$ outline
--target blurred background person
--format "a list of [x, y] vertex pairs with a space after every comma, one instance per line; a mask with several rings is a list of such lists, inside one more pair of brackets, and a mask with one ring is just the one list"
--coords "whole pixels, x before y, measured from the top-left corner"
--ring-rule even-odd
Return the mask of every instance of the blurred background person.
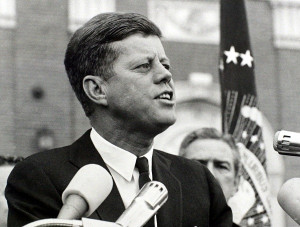
[[3, 227], [7, 226], [7, 217], [8, 209], [6, 200], [4, 196], [4, 191], [7, 183], [7, 179], [11, 171], [15, 165], [17, 163], [23, 160], [23, 158], [22, 157], [12, 156], [0, 156], [0, 226]]
[[240, 156], [237, 145], [231, 135], [224, 135], [215, 128], [202, 128], [192, 132], [185, 137], [181, 144], [179, 154], [181, 156], [198, 161], [207, 167], [215, 177], [220, 184], [224, 193], [227, 202], [231, 196], [237, 191], [240, 177]]
[[[238, 190], [241, 177], [240, 170], [241, 172], [241, 160], [239, 152], [239, 148], [230, 134], [223, 134], [214, 128], [202, 128], [189, 133], [183, 140], [180, 147], [179, 155], [199, 162], [206, 166], [218, 181], [221, 186], [227, 202], [230, 206], [229, 200]], [[242, 217], [241, 212], [236, 212], [235, 205], [232, 207], [233, 215], [233, 219], [235, 223], [239, 223]], [[242, 179], [244, 186], [246, 182]], [[248, 192], [250, 188], [246, 186]], [[249, 203], [253, 204], [254, 200]], [[239, 200], [242, 196], [238, 196]]]

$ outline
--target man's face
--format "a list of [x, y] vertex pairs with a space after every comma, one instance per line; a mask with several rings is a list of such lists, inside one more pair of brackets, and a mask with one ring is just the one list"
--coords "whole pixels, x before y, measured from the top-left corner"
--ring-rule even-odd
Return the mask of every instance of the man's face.
[[171, 73], [169, 72], [170, 64], [160, 40], [157, 36], [149, 36], [145, 37], [140, 34], [134, 34], [121, 41], [114, 42], [113, 46], [121, 52], [113, 67], [115, 75], [107, 80], [107, 89], [106, 94], [109, 108], [113, 118], [119, 121], [127, 127], [132, 127], [132, 130], [150, 130], [149, 132], [160, 130], [164, 130], [175, 122], [175, 101], [174, 86]]
[[235, 179], [234, 160], [233, 154], [231, 148], [225, 142], [213, 139], [200, 139], [202, 140], [197, 140], [193, 142], [187, 147], [186, 152], [186, 157], [190, 159], [199, 160], [203, 164], [208, 167], [208, 168], [220, 184], [224, 193], [225, 197], [227, 201], [235, 193], [237, 186], [237, 179]]

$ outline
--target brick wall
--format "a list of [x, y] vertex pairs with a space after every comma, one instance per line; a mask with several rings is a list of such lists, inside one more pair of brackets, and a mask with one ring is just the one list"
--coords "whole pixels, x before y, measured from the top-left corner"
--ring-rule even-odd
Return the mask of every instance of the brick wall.
[[[35, 142], [36, 132], [42, 128], [47, 128], [54, 132], [55, 146], [62, 146], [68, 144], [89, 128], [89, 123], [71, 89], [64, 69], [63, 60], [66, 47], [70, 35], [67, 30], [68, 0], [33, 0], [29, 1], [17, 0], [17, 26], [12, 29], [0, 28], [0, 100], [1, 104], [0, 113], [0, 154], [13, 154], [27, 156], [37, 151]], [[299, 84], [300, 74], [300, 50], [274, 49], [271, 7], [268, 1], [247, 0], [247, 8], [252, 47], [255, 59], [257, 90], [261, 109], [269, 121], [275, 131], [282, 129], [300, 132], [300, 114], [299, 100], [300, 88]], [[218, 69], [217, 69], [219, 49], [217, 45], [206, 45], [163, 41], [165, 48], [172, 63], [173, 73], [175, 81], [185, 80], [190, 73], [195, 71], [211, 73], [215, 82], [218, 82]], [[134, 1], [130, 0], [117, 0], [116, 5], [118, 11], [147, 14], [147, 0]], [[299, 177], [300, 165], [296, 158], [284, 157], [285, 164], [293, 168], [286, 168], [285, 178]], [[44, 95], [41, 99], [32, 98], [35, 89], [42, 89]]]
[[[8, 144], [6, 148], [0, 153], [10, 153], [25, 156], [37, 151], [35, 144], [35, 133], [41, 128], [47, 128], [54, 132], [55, 138], [55, 146], [60, 146], [71, 142], [71, 129], [73, 96], [64, 70], [63, 63], [64, 52], [68, 38], [67, 28], [67, 1], [62, 1], [36, 0], [34, 1], [17, 1], [17, 26], [13, 29], [3, 31], [1, 38], [6, 39], [1, 46], [6, 54], [1, 57], [5, 61], [1, 61], [1, 97], [6, 97], [4, 104], [7, 108], [1, 110], [1, 119], [4, 118], [6, 124], [1, 124], [1, 132], [5, 131], [3, 144]], [[40, 99], [34, 99], [32, 93], [35, 88], [42, 89], [44, 96]]]
[[7, 29], [0, 29], [0, 51], [1, 55], [0, 60], [0, 101], [1, 105], [0, 112], [0, 129], [1, 133], [0, 140], [0, 154], [9, 154], [15, 152], [15, 145], [14, 136], [15, 132], [14, 115], [14, 106], [16, 95], [15, 82], [16, 84], [14, 65], [14, 54], [15, 52], [13, 42], [15, 34], [13, 30]]

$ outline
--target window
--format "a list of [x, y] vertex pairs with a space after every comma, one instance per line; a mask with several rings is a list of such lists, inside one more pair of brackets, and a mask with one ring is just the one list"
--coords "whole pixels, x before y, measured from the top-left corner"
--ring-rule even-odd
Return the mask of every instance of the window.
[[15, 0], [0, 0], [0, 27], [7, 28], [14, 28], [16, 25], [16, 5]]
[[218, 1], [178, 1], [168, 0], [164, 1], [148, 0], [148, 16], [162, 31], [165, 38], [170, 41], [191, 42], [209, 44], [219, 44], [219, 5]]
[[283, 48], [300, 49], [300, 0], [272, 0], [273, 12], [274, 36], [274, 44], [276, 47]]
[[[115, 11], [115, 0], [69, 0], [69, 8], [68, 27], [69, 31], [73, 32], [90, 19], [94, 16], [100, 13], [108, 12], [112, 12]], [[1, 0], [4, 1], [6, 0]]]

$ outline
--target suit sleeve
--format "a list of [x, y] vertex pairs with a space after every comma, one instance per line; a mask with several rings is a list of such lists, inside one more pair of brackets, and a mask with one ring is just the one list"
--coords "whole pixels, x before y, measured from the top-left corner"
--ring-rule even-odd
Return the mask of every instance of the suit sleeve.
[[15, 227], [22, 226], [39, 219], [50, 218], [56, 218], [59, 210], [62, 205], [60, 195], [51, 181], [49, 177], [38, 164], [25, 160], [15, 166], [8, 179], [7, 186], [5, 190], [5, 194], [8, 204], [9, 211], [8, 212], [8, 218], [7, 223], [8, 227]]
[[227, 204], [226, 200], [220, 185], [209, 171], [208, 169], [204, 168], [206, 172], [209, 187], [210, 193], [211, 204], [210, 209], [210, 226], [219, 227], [230, 227], [233, 225], [232, 218], [232, 213], [231, 209]]

